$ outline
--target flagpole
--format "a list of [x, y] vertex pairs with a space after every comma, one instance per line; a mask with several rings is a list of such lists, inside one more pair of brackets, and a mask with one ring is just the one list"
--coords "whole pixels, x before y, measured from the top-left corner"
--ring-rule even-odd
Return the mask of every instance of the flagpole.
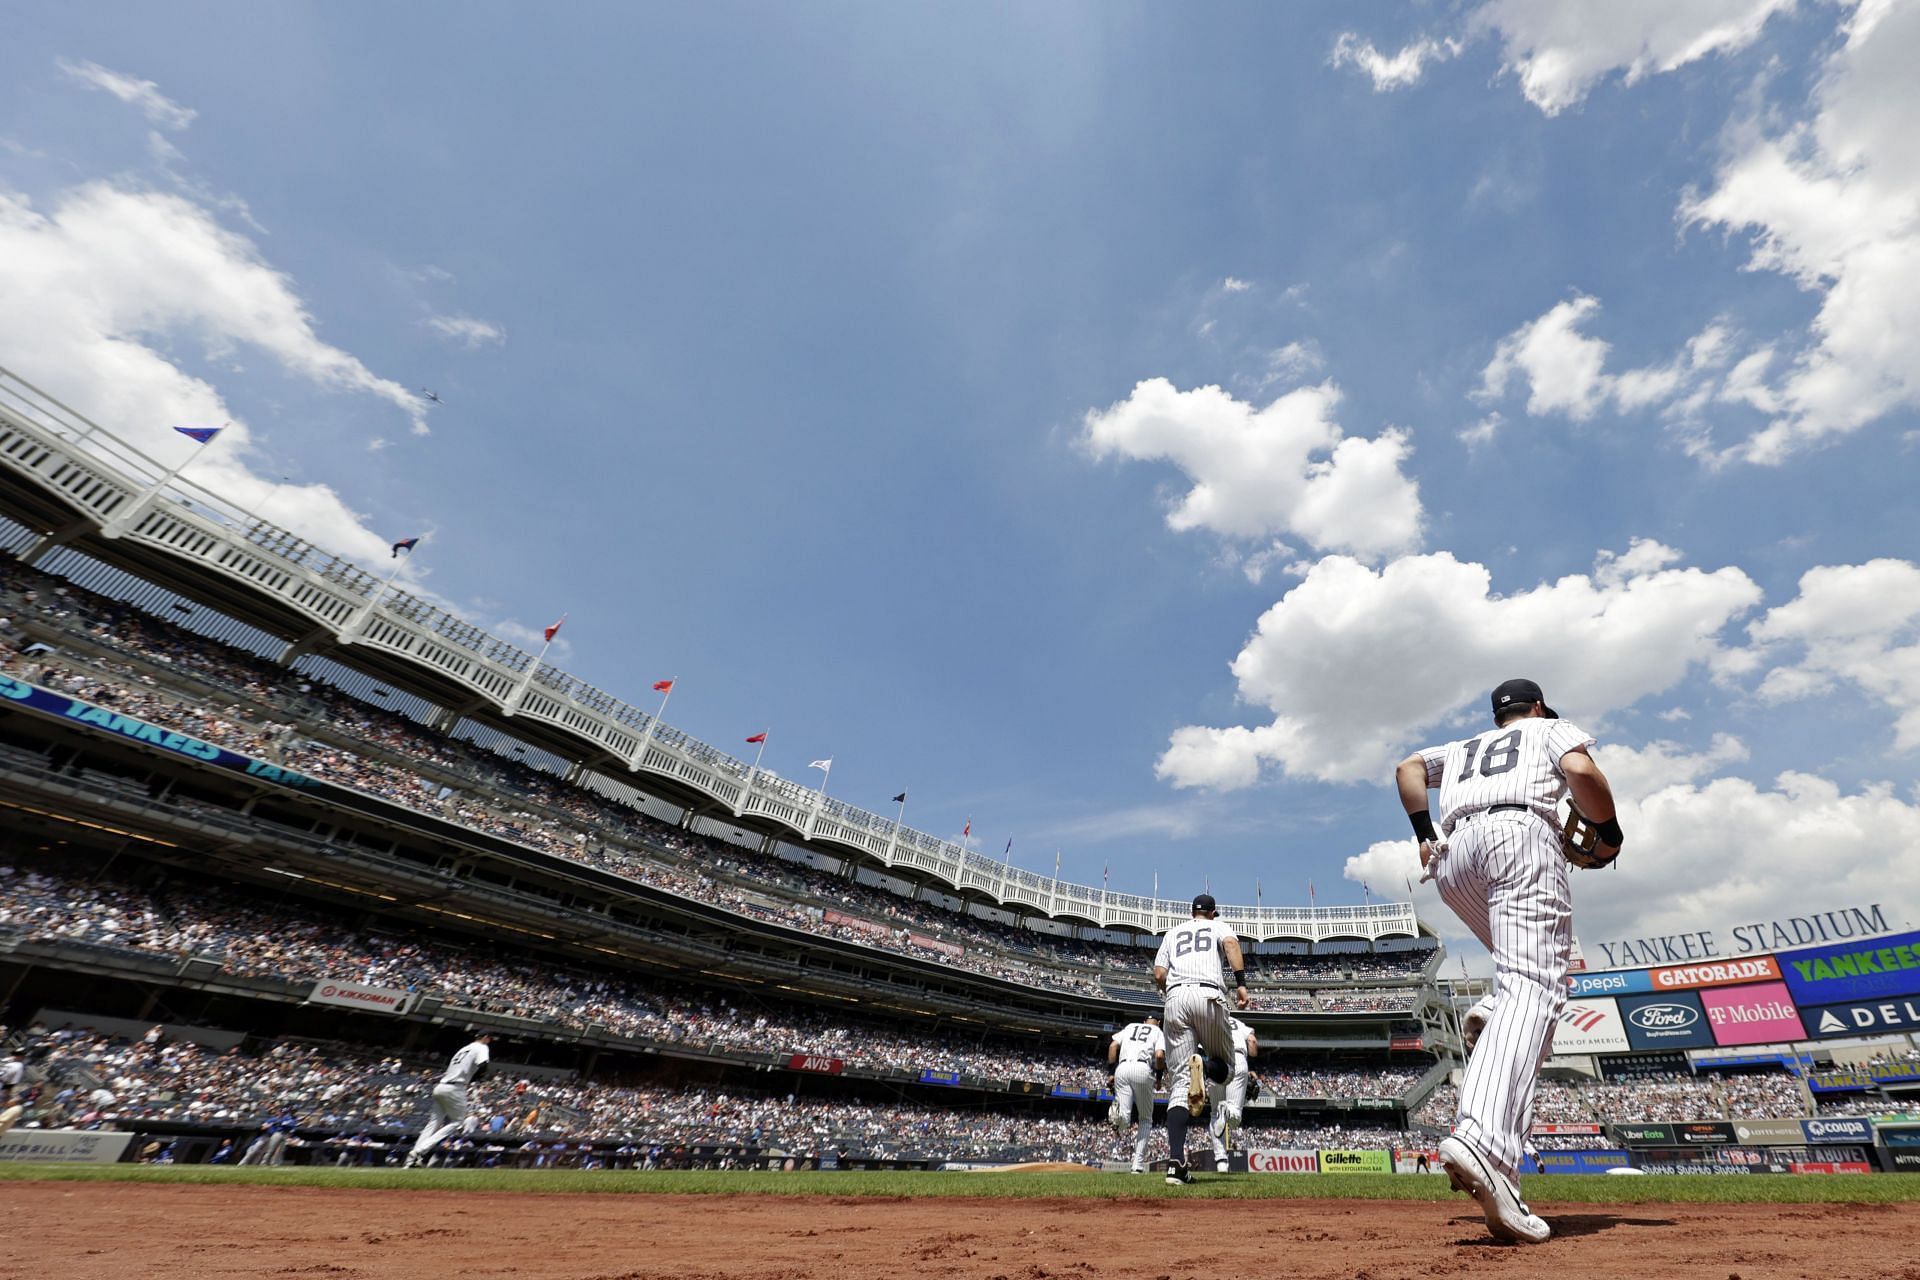
[[645, 754], [670, 698], [674, 681], [668, 679], [660, 705], [654, 717], [650, 719], [636, 752], [635, 759], [636, 763], [644, 762]]
[[770, 728], [757, 735], [759, 740], [755, 758], [745, 779], [743, 788], [733, 810], [736, 817], [742, 814], [751, 797], [752, 791], [766, 746], [766, 740], [770, 732]]
[[833, 758], [828, 756], [822, 765], [823, 777], [820, 786], [816, 793], [816, 799], [811, 811], [805, 837], [809, 841], [813, 839], [817, 827], [817, 823], [826, 798]]
[[896, 821], [890, 835], [884, 860], [888, 866], [892, 866], [900, 828], [903, 822], [907, 791], [903, 789], [896, 817]]
[[507, 709], [510, 713], [519, 709], [530, 686], [552, 643], [552, 639], [546, 639], [537, 655], [529, 665], [516, 689], [512, 700]]
[[1049, 896], [1049, 916], [1057, 914], [1057, 901], [1058, 887], [1061, 859], [1061, 852], [1057, 847], [1055, 866]]
[[[212, 444], [212, 438], [200, 443], [177, 464], [168, 470], [156, 481], [138, 494], [122, 513], [107, 522], [102, 531], [103, 536], [116, 537], [145, 513], [157, 495]], [[227, 423], [215, 431], [221, 431], [232, 424]]]
[[[371, 615], [395, 580], [403, 565], [396, 554], [394, 566], [376, 591], [372, 593], [348, 626], [345, 633], [347, 637], [360, 635], [371, 618]], [[518, 694], [514, 705], [518, 706]], [[544, 647], [541, 652], [543, 657], [545, 652]]]

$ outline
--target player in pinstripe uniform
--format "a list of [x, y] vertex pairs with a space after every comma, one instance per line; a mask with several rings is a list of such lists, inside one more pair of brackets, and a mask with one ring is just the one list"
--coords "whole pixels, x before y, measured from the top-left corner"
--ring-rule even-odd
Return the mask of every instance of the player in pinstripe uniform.
[[470, 1115], [469, 1088], [490, 1072], [490, 1033], [483, 1032], [453, 1055], [446, 1073], [432, 1091], [432, 1102], [426, 1126], [404, 1161], [405, 1168], [418, 1168], [434, 1148], [463, 1129]]
[[[1548, 708], [1537, 683], [1513, 678], [1493, 690], [1494, 730], [1410, 755], [1397, 767], [1396, 784], [1419, 843], [1421, 861], [1449, 907], [1492, 954], [1496, 974], [1493, 996], [1475, 1010], [1485, 1017], [1468, 1058], [1453, 1134], [1440, 1144], [1440, 1156], [1456, 1188], [1474, 1195], [1497, 1238], [1542, 1243], [1552, 1232], [1520, 1199], [1516, 1180], [1528, 1135], [1538, 1068], [1551, 1044], [1551, 1029], [1564, 1004], [1572, 935], [1568, 864], [1561, 850], [1558, 802], [1568, 792], [1614, 850], [1622, 842], [1609, 784], [1586, 750], [1595, 740]], [[1428, 790], [1439, 789], [1441, 821], [1438, 833], [1428, 808]]]
[[1224, 1083], [1209, 1082], [1208, 1088], [1211, 1114], [1209, 1127], [1216, 1170], [1221, 1173], [1229, 1173], [1229, 1145], [1233, 1131], [1241, 1126], [1247, 1097], [1250, 1061], [1258, 1055], [1258, 1041], [1251, 1028], [1236, 1017], [1230, 1017], [1229, 1022], [1234, 1048], [1231, 1077]]
[[1137, 1174], [1146, 1172], [1146, 1154], [1152, 1131], [1155, 1084], [1165, 1075], [1166, 1043], [1157, 1017], [1150, 1015], [1147, 1019], [1129, 1024], [1113, 1035], [1108, 1046], [1108, 1058], [1114, 1098], [1109, 1115], [1115, 1128], [1123, 1133], [1128, 1125], [1137, 1121], [1131, 1172]]
[[1192, 918], [1170, 929], [1162, 940], [1153, 965], [1154, 984], [1166, 994], [1164, 1028], [1168, 1044], [1167, 1061], [1172, 1068], [1166, 1124], [1170, 1158], [1166, 1181], [1173, 1186], [1192, 1182], [1185, 1155], [1186, 1132], [1191, 1116], [1205, 1112], [1207, 1079], [1225, 1082], [1230, 1076], [1234, 1050], [1225, 986], [1225, 970], [1231, 970], [1236, 1007], [1245, 1010], [1250, 1002], [1238, 939], [1231, 929], [1217, 923], [1217, 905], [1211, 895], [1203, 892], [1192, 900]]

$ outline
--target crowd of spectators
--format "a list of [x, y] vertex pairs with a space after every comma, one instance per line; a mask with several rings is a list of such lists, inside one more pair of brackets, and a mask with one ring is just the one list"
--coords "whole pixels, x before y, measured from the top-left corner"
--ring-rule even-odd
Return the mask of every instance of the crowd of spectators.
[[[226, 973], [300, 981], [347, 981], [435, 995], [453, 1009], [515, 1016], [562, 1030], [583, 1031], [597, 1027], [639, 1041], [745, 1054], [806, 1054], [837, 1058], [858, 1071], [953, 1072], [975, 1079], [1033, 1081], [1072, 1088], [1100, 1085], [1105, 1045], [1092, 1040], [1079, 1049], [981, 1033], [965, 1035], [814, 1011], [791, 1003], [696, 992], [662, 993], [643, 977], [617, 971], [528, 964], [454, 939], [357, 927], [342, 913], [291, 897], [191, 880], [165, 870], [124, 861], [102, 867], [72, 853], [20, 853], [0, 866], [0, 928], [28, 937], [114, 947], [169, 956], [215, 958]], [[1297, 1097], [1398, 1096], [1417, 1078], [1412, 1071], [1328, 1068], [1302, 1063], [1267, 1076], [1270, 1088]]]
[[[473, 1089], [475, 1142], [494, 1137], [622, 1143], [640, 1151], [658, 1146], [733, 1146], [813, 1152], [830, 1149], [860, 1156], [928, 1155], [949, 1160], [1018, 1156], [1074, 1162], [1127, 1158], [1131, 1145], [1096, 1113], [1049, 1109], [1005, 1110], [977, 1105], [938, 1107], [902, 1101], [802, 1095], [762, 1089], [648, 1082], [592, 1082], [516, 1081], [507, 1067]], [[440, 1064], [385, 1057], [345, 1046], [280, 1042], [258, 1053], [218, 1052], [155, 1032], [141, 1040], [35, 1027], [18, 1037], [16, 1050], [29, 1067], [20, 1090], [28, 1105], [24, 1126], [138, 1129], [157, 1120], [253, 1132], [290, 1113], [297, 1123], [295, 1143], [329, 1143], [329, 1150], [368, 1149], [421, 1124]], [[1382, 1147], [1406, 1144], [1410, 1135], [1392, 1128], [1266, 1125], [1253, 1112], [1243, 1133], [1246, 1145], [1274, 1147]], [[1155, 1152], [1164, 1158], [1164, 1139], [1156, 1132]]]
[[[1088, 995], [1102, 995], [1102, 980], [1142, 983], [1151, 955], [1140, 948], [1058, 935], [980, 918], [773, 854], [760, 853], [654, 820], [629, 806], [368, 704], [304, 675], [279, 667], [9, 560], [0, 566], [0, 607], [80, 636], [123, 656], [19, 653], [17, 627], [0, 631], [6, 670], [74, 696], [523, 844], [724, 908], [767, 917], [825, 936], [914, 955], [1039, 988]], [[1251, 955], [1248, 968], [1256, 985], [1417, 978], [1434, 953], [1427, 950], [1383, 954]], [[1355, 992], [1339, 997], [1341, 1012], [1396, 1012], [1412, 1007], [1412, 987], [1399, 992]], [[1324, 1007], [1278, 992], [1261, 996], [1266, 1010], [1305, 1012]], [[187, 675], [199, 688], [185, 693], [155, 672]]]
[[[1629, 1080], [1572, 1082], [1542, 1079], [1535, 1090], [1534, 1124], [1568, 1124], [1647, 1123], [1798, 1117], [1807, 1114], [1806, 1096], [1800, 1078], [1784, 1070], [1772, 1072], [1643, 1075]], [[1449, 1128], [1458, 1102], [1455, 1086], [1446, 1083], [1435, 1090], [1415, 1112], [1416, 1122]]]

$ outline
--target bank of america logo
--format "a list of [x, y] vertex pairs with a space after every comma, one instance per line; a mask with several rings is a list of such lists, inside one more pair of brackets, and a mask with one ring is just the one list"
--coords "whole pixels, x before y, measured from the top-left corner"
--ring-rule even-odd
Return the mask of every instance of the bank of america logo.
[[1559, 1020], [1584, 1032], [1590, 1032], [1604, 1021], [1605, 1016], [1602, 1010], [1588, 1006], [1568, 1005], [1560, 1015]]

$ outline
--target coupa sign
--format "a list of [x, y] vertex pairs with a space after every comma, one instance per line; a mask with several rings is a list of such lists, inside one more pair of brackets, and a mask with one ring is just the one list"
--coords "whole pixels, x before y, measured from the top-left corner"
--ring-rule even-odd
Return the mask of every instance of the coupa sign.
[[1816, 1119], [1802, 1120], [1800, 1124], [1805, 1133], [1807, 1142], [1815, 1144], [1856, 1143], [1869, 1145], [1872, 1141], [1872, 1130], [1868, 1120], [1852, 1118], [1835, 1119]]

